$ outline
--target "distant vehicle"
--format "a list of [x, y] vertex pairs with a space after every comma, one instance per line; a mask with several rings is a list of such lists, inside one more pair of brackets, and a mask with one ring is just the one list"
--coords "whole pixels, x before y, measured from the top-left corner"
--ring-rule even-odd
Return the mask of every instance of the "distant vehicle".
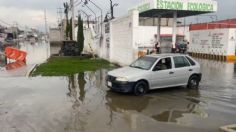
[[202, 77], [202, 75], [200, 71], [200, 67], [199, 63], [189, 56], [188, 55], [174, 54], [161, 54], [159, 55], [150, 55], [142, 57], [138, 59], [133, 63], [129, 66], [108, 72], [107, 79], [107, 85], [110, 89], [114, 91], [127, 93], [132, 92], [136, 95], [144, 95], [148, 90], [164, 88], [180, 86], [186, 86], [189, 88], [198, 88]]
[[186, 53], [187, 51], [187, 44], [183, 43], [179, 43], [181, 44], [177, 44], [177, 52], [180, 53]]

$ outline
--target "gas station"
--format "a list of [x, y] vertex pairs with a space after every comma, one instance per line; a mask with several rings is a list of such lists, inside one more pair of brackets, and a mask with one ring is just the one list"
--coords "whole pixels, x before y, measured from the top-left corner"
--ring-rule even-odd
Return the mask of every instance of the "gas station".
[[144, 0], [143, 2], [134, 7], [129, 9], [126, 15], [115, 19], [103, 24], [103, 40], [101, 41], [95, 38], [91, 40], [92, 36], [91, 35], [95, 29], [85, 29], [85, 52], [93, 52], [100, 57], [105, 59], [111, 62], [117, 63], [121, 65], [127, 65], [129, 64], [139, 57], [146, 54], [150, 51], [154, 49], [154, 38], [155, 42], [159, 42], [161, 46], [161, 53], [169, 53], [176, 48], [176, 44], [181, 41], [178, 39], [180, 38], [184, 39], [184, 37], [189, 38], [189, 27], [180, 27], [178, 24], [178, 19], [181, 18], [198, 15], [209, 13], [213, 13], [217, 11], [218, 6], [216, 0]]
[[214, 0], [146, 0], [145, 2], [139, 5], [132, 9], [137, 9], [139, 12], [140, 17], [158, 18], [157, 35], [157, 41], [160, 42], [161, 28], [161, 18], [172, 18], [173, 20], [173, 25], [172, 40], [173, 48], [175, 48], [177, 31], [177, 19], [179, 18], [192, 16], [204, 14], [208, 13], [212, 13], [217, 11], [217, 2]]

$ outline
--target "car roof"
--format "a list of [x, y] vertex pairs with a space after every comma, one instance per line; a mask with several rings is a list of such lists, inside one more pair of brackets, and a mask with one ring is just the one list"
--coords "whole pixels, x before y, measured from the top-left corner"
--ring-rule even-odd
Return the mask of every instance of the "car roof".
[[145, 56], [157, 58], [170, 57], [183, 56], [188, 56], [184, 54], [177, 54], [171, 53], [173, 54], [169, 53], [171, 54], [155, 54], [147, 55]]

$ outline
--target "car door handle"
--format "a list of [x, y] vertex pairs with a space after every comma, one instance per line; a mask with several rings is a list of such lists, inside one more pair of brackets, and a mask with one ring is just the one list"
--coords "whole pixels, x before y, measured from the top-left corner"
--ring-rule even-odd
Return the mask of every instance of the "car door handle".
[[169, 72], [169, 74], [174, 74], [174, 72]]
[[189, 69], [190, 72], [194, 71], [192, 70], [194, 69]]

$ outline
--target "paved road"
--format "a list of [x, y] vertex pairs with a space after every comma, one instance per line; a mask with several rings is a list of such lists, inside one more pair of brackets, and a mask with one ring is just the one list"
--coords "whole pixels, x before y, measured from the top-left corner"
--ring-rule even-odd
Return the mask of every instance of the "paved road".
[[105, 85], [105, 80], [106, 70], [102, 70], [95, 72], [87, 72], [65, 77], [36, 77], [28, 78], [24, 77], [12, 78], [0, 78], [0, 130], [3, 132], [145, 132], [213, 132], [217, 132], [220, 126], [236, 123], [236, 66], [232, 63], [230, 64], [212, 61], [200, 60], [203, 73], [203, 80], [199, 90], [191, 90], [184, 88], [175, 88], [153, 91], [143, 97], [138, 97], [110, 92]]

